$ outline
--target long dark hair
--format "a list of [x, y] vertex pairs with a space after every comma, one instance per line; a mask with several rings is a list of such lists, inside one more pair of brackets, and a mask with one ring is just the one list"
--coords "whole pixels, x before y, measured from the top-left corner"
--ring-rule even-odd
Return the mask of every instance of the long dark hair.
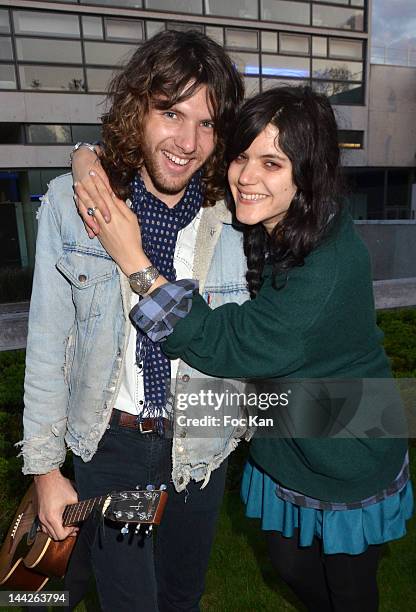
[[163, 100], [157, 100], [157, 108], [169, 109], [172, 105], [190, 98], [201, 86], [206, 85], [209, 99], [214, 114], [216, 145], [213, 153], [204, 166], [203, 180], [206, 186], [205, 205], [212, 205], [224, 195], [224, 176], [226, 168], [225, 150], [226, 131], [233, 120], [243, 98], [244, 89], [241, 77], [222, 47], [206, 36], [196, 31], [165, 31], [154, 36], [139, 47], [125, 67], [110, 83], [107, 99], [109, 110], [103, 117], [103, 130], [104, 152], [102, 161], [114, 190], [120, 197], [125, 198], [129, 195], [129, 186], [142, 161], [143, 122], [153, 102], [160, 96]]
[[247, 281], [251, 296], [255, 297], [259, 290], [266, 257], [273, 266], [273, 275], [287, 274], [291, 268], [303, 265], [306, 256], [327, 236], [340, 214], [340, 157], [335, 116], [326, 96], [313, 92], [310, 87], [277, 87], [257, 95], [246, 102], [239, 112], [233, 134], [228, 146], [227, 157], [229, 163], [248, 148], [257, 136], [270, 124], [278, 129], [278, 145], [292, 163], [293, 180], [297, 191], [285, 215], [269, 235], [261, 223], [244, 227], [244, 247], [248, 264]]

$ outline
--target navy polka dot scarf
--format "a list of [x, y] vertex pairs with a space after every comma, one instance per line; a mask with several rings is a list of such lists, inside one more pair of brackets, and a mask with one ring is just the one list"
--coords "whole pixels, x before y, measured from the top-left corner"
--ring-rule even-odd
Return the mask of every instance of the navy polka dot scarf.
[[[138, 174], [133, 181], [131, 187], [132, 210], [137, 214], [140, 223], [143, 249], [152, 263], [168, 281], [176, 281], [176, 272], [174, 266], [174, 254], [178, 232], [192, 221], [201, 207], [204, 200], [205, 188], [201, 180], [202, 173], [200, 170], [191, 180], [181, 200], [171, 209], [158, 198], [146, 190], [144, 183]], [[158, 420], [158, 434], [163, 436], [163, 422], [162, 417], [166, 407], [167, 393], [170, 383], [171, 372], [170, 361], [161, 350], [160, 344], [154, 343], [137, 328], [136, 360], [143, 363], [143, 368], [145, 403], [144, 410], [146, 417], [152, 417]]]

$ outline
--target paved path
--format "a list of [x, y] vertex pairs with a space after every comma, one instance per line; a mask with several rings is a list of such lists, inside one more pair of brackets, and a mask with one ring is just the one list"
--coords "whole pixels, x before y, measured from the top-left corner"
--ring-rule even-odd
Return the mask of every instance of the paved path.
[[[29, 302], [22, 302], [13, 304], [0, 304], [0, 351], [25, 348], [26, 343]], [[387, 309], [411, 306], [416, 306], [416, 278], [410, 278], [408, 279], [403, 279], [380, 281], [375, 281], [373, 285], [376, 307], [378, 309]]]

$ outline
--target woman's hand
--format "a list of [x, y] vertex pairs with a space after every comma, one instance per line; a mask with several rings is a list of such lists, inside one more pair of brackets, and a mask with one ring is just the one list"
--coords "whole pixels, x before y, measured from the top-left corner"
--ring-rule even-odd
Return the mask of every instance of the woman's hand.
[[[111, 220], [110, 205], [113, 194], [107, 175], [102, 167], [99, 157], [86, 147], [81, 147], [74, 153], [72, 163], [72, 169], [75, 193], [78, 198], [76, 199], [78, 211], [84, 222], [89, 237], [92, 238], [100, 232], [99, 226], [95, 219], [87, 214], [88, 207], [95, 207], [100, 210], [102, 216], [107, 223]], [[83, 188], [81, 193], [79, 186]], [[96, 152], [100, 153], [99, 147]]]
[[[105, 249], [127, 276], [152, 264], [144, 253], [142, 247], [140, 228], [137, 217], [129, 208], [126, 203], [118, 198], [114, 195], [108, 200], [109, 209], [111, 213], [111, 220], [107, 223], [104, 219], [101, 211], [97, 206], [93, 218], [98, 228], [96, 235]], [[80, 199], [85, 202], [89, 197], [87, 192], [83, 185], [78, 184], [77, 191]]]

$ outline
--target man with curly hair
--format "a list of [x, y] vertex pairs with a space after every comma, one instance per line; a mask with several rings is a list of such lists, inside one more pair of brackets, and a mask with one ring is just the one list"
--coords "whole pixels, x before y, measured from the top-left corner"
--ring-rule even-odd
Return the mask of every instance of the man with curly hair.
[[[111, 224], [110, 213], [113, 193], [127, 201], [140, 220], [144, 247], [168, 279], [199, 277], [200, 291], [213, 306], [247, 299], [242, 237], [231, 225], [230, 214], [221, 200], [223, 194], [225, 137], [244, 94], [241, 78], [222, 48], [202, 33], [166, 31], [143, 43], [110, 85], [108, 110], [103, 118], [103, 143], [98, 156], [79, 142], [73, 155], [76, 197], [81, 217], [74, 208], [72, 177], [68, 174], [53, 180], [40, 208], [36, 263], [30, 313], [25, 388], [24, 439], [21, 443], [25, 474], [35, 474], [41, 528], [57, 541], [77, 533], [77, 528], [62, 526], [62, 512], [67, 504], [115, 491], [166, 483], [169, 496], [154, 550], [152, 538], [120, 535], [120, 525], [106, 523], [100, 528], [100, 518], [93, 514], [81, 528], [67, 575], [72, 609], [83, 596], [91, 562], [103, 611], [198, 611], [218, 513], [224, 489], [226, 458], [245, 432], [232, 425], [196, 437], [172, 417], [178, 408], [177, 399], [196, 387], [201, 374], [180, 361], [170, 363], [156, 344], [147, 340], [130, 322], [129, 312], [154, 280], [154, 269], [132, 270], [125, 276], [101, 245], [96, 217], [102, 215]], [[72, 449], [77, 492], [61, 472], [67, 447]], [[174, 404], [169, 405], [167, 389], [171, 380], [176, 380]], [[205, 407], [189, 405], [187, 418], [203, 413]], [[88, 238], [82, 218], [88, 226]]]

